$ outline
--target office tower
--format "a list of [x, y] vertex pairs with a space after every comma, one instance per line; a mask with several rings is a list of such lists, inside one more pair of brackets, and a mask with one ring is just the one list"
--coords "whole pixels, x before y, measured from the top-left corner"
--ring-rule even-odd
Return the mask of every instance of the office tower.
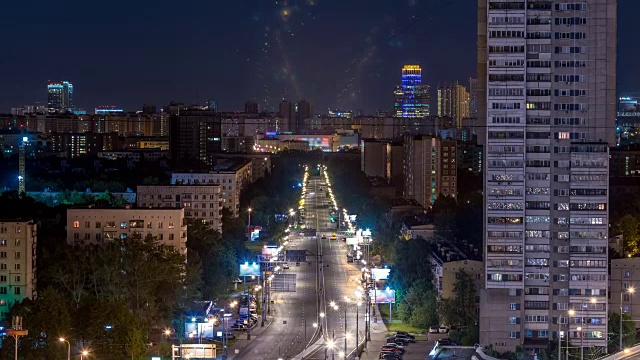
[[179, 114], [173, 115], [169, 118], [170, 127], [169, 131], [171, 159], [176, 162], [188, 160], [198, 160], [208, 165], [213, 165], [213, 154], [221, 152], [221, 119], [214, 111], [196, 110], [182, 110]]
[[54, 81], [48, 80], [48, 113], [58, 113], [73, 112], [73, 85], [67, 81]]
[[469, 116], [472, 118], [477, 118], [478, 114], [477, 102], [478, 100], [478, 92], [477, 88], [478, 84], [478, 80], [470, 77], [469, 82]]
[[259, 113], [258, 109], [258, 105], [257, 102], [253, 101], [249, 101], [245, 102], [245, 113], [250, 114], [257, 114]]
[[485, 144], [485, 288], [481, 292], [480, 345], [493, 345], [497, 351], [514, 350], [517, 345], [532, 351], [546, 350], [551, 340], [568, 339], [573, 347], [607, 349], [608, 232], [608, 147], [615, 145], [616, 33], [617, 0], [549, 1], [511, 1], [479, 0], [478, 23], [478, 105], [480, 126], [486, 125]]
[[449, 117], [454, 120], [457, 128], [462, 128], [462, 118], [469, 118], [469, 94], [464, 86], [456, 82], [451, 84], [443, 86], [439, 86], [437, 93], [438, 117]]
[[395, 103], [394, 103], [395, 117], [418, 118], [424, 118], [430, 116], [430, 103], [429, 86], [422, 83], [422, 71], [419, 65], [405, 65], [402, 69], [402, 85], [396, 86], [394, 92]]
[[145, 114], [155, 114], [157, 113], [157, 109], [155, 105], [145, 104], [147, 103], [143, 104], [142, 111]]

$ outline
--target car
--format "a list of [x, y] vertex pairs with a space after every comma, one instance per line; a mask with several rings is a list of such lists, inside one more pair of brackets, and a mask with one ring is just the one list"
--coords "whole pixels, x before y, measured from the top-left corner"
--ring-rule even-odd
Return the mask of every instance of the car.
[[284, 263], [282, 267], [284, 268], [282, 269], [289, 269], [289, 267], [288, 263]]
[[400, 340], [399, 339], [407, 343], [417, 342], [413, 339], [405, 335], [399, 334], [397, 334], [394, 336], [396, 340]]
[[437, 332], [441, 333], [448, 333], [449, 331], [449, 329], [448, 328], [444, 326], [440, 326], [439, 329], [440, 330]]
[[331, 240], [335, 241], [336, 239], [337, 241], [337, 236], [334, 232], [331, 236]]
[[398, 335], [402, 335], [415, 340], [415, 336], [412, 335], [404, 331], [397, 331], [396, 334]]
[[381, 351], [379, 357], [379, 359], [402, 359], [402, 354], [401, 354], [394, 352], [385, 351]]
[[386, 339], [386, 343], [393, 343], [404, 346], [405, 345], [409, 343], [408, 339], [404, 338], [398, 338], [394, 336], [395, 337], [390, 337]]
[[395, 353], [400, 354], [402, 355], [404, 352], [404, 350], [401, 350], [391, 346], [384, 346], [381, 348], [381, 352], [391, 352]]
[[405, 351], [405, 347], [396, 343], [387, 343], [382, 347], [393, 347], [400, 350]]
[[438, 333], [439, 331], [439, 327], [437, 326], [431, 326], [429, 329], [429, 333]]
[[440, 346], [457, 346], [458, 344], [450, 339], [448, 338], [444, 338], [436, 341], [435, 344], [434, 348], [436, 348]]
[[326, 235], [324, 233], [321, 237], [322, 239], [326, 239]]
[[[236, 338], [234, 334], [229, 332], [227, 332], [226, 335], [226, 339], [230, 339], [232, 340]], [[217, 340], [221, 340], [222, 338], [222, 336], [217, 336], [213, 339]]]

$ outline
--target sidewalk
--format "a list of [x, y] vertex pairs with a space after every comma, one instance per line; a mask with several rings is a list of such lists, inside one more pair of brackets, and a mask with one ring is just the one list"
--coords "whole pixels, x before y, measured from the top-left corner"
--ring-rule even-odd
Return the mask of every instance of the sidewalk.
[[255, 327], [251, 329], [251, 339], [247, 341], [247, 334], [248, 333], [244, 332], [236, 337], [236, 342], [230, 346], [228, 351], [229, 355], [228, 359], [234, 359], [236, 356], [236, 350], [240, 352], [252, 341], [270, 326], [273, 320], [268, 316], [265, 322], [265, 326], [263, 327], [260, 326], [260, 320], [257, 322]]
[[367, 348], [361, 353], [360, 360], [375, 360], [379, 359], [380, 348], [386, 344], [386, 340], [388, 331], [382, 320], [380, 313], [378, 311], [377, 307], [372, 307], [373, 310], [372, 317], [377, 317], [379, 322], [371, 322], [371, 341], [367, 343]]

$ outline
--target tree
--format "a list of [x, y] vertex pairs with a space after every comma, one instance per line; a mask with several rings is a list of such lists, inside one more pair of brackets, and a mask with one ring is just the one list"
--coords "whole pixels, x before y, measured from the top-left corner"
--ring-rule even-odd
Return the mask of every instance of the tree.
[[626, 214], [617, 221], [615, 225], [615, 231], [623, 235], [624, 249], [629, 255], [634, 256], [640, 253], [640, 238], [639, 234], [640, 222], [636, 217], [631, 214]]
[[453, 291], [455, 295], [449, 299], [442, 299], [440, 306], [440, 313], [446, 324], [466, 327], [470, 327], [476, 325], [476, 297], [477, 293], [474, 282], [472, 277], [461, 268], [456, 274], [456, 278]]
[[[619, 328], [620, 324], [620, 314], [616, 312], [610, 312], [608, 318], [609, 345], [608, 346], [609, 353], [612, 353], [620, 351], [619, 346], [620, 332]], [[626, 314], [623, 314], [622, 330], [623, 338], [623, 348], [633, 346], [637, 341], [637, 337], [635, 328], [635, 324], [630, 315]]]
[[437, 308], [436, 291], [431, 283], [423, 279], [419, 279], [401, 297], [397, 307], [398, 314], [402, 320], [408, 322], [413, 326], [423, 328], [438, 324], [438, 315]]

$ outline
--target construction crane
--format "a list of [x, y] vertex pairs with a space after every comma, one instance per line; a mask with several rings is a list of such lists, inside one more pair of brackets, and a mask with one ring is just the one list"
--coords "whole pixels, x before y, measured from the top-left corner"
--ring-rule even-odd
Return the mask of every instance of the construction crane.
[[19, 165], [18, 188], [19, 197], [20, 196], [26, 195], [25, 182], [25, 146], [28, 141], [28, 137], [23, 137], [19, 147]]

